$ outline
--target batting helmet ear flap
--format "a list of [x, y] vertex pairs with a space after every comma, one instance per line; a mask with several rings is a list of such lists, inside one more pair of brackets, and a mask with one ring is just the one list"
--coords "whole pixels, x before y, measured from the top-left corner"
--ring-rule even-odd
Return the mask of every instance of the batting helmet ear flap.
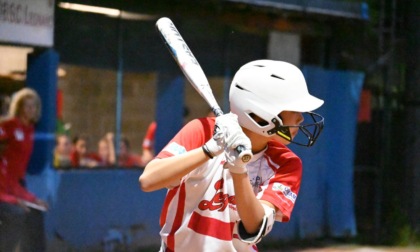
[[250, 113], [248, 114], [251, 119], [257, 124], [263, 127], [269, 125], [269, 122], [268, 122], [262, 118], [253, 113]]

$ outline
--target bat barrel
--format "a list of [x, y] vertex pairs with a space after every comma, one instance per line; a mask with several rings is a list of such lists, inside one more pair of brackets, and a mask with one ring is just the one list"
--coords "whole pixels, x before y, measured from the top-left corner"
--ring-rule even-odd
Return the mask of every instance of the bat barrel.
[[[156, 27], [158, 30], [169, 51], [186, 77], [195, 89], [204, 99], [209, 105], [216, 116], [219, 116], [224, 114], [217, 102], [213, 94], [205, 74], [192, 52], [173, 23], [169, 18], [163, 17], [156, 22]], [[235, 149], [238, 151], [240, 159], [244, 162], [248, 162], [252, 156], [251, 150], [247, 150], [244, 146], [239, 146]]]

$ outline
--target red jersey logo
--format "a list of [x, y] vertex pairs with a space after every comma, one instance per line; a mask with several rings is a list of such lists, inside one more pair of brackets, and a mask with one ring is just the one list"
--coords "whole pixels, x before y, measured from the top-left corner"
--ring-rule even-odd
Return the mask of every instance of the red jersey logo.
[[210, 200], [203, 200], [199, 203], [198, 208], [201, 210], [220, 211], [220, 212], [225, 210], [228, 205], [231, 204], [236, 205], [235, 196], [231, 196], [228, 194], [224, 194], [222, 191], [224, 181], [225, 180], [221, 179], [215, 183], [214, 187], [216, 191], [216, 192], [212, 199]]

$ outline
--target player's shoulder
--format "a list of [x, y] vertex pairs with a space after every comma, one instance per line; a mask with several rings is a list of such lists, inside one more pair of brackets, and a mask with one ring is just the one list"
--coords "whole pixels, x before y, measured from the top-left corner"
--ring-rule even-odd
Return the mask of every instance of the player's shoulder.
[[215, 121], [215, 117], [204, 117], [202, 118], [198, 118], [194, 119], [189, 122], [188, 122], [186, 126], [190, 128], [194, 128], [196, 129], [198, 128], [206, 130], [212, 130], [214, 129]]
[[197, 118], [192, 120], [187, 123], [179, 133], [179, 135], [185, 137], [189, 138], [193, 138], [197, 140], [200, 139], [204, 141], [206, 141], [211, 138], [213, 134], [215, 123], [215, 119], [213, 118], [203, 117], [205, 118]]

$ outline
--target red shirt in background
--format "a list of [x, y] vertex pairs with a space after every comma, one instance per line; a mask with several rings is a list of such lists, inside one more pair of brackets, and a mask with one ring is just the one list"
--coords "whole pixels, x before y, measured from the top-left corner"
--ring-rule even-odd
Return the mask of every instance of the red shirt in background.
[[0, 200], [8, 203], [17, 204], [17, 198], [25, 199], [29, 201], [35, 201], [36, 197], [28, 191], [21, 185], [21, 181], [24, 179], [33, 148], [34, 126], [32, 125], [25, 125], [17, 118], [13, 118], [0, 122], [0, 141], [3, 148], [0, 152]]
[[124, 157], [120, 157], [118, 161], [118, 165], [122, 167], [131, 167], [140, 166], [141, 164], [141, 157], [133, 154], [129, 154], [128, 156]]
[[70, 152], [70, 157], [71, 165], [73, 168], [86, 167], [91, 167], [99, 165], [100, 159], [101, 158], [94, 153], [89, 153], [83, 156], [80, 156], [80, 155], [76, 150], [72, 150], [71, 154]]
[[153, 121], [149, 126], [146, 133], [142, 144], [142, 148], [145, 149], [153, 149], [153, 147], [155, 139], [155, 134], [157, 126], [157, 125], [156, 121]]

